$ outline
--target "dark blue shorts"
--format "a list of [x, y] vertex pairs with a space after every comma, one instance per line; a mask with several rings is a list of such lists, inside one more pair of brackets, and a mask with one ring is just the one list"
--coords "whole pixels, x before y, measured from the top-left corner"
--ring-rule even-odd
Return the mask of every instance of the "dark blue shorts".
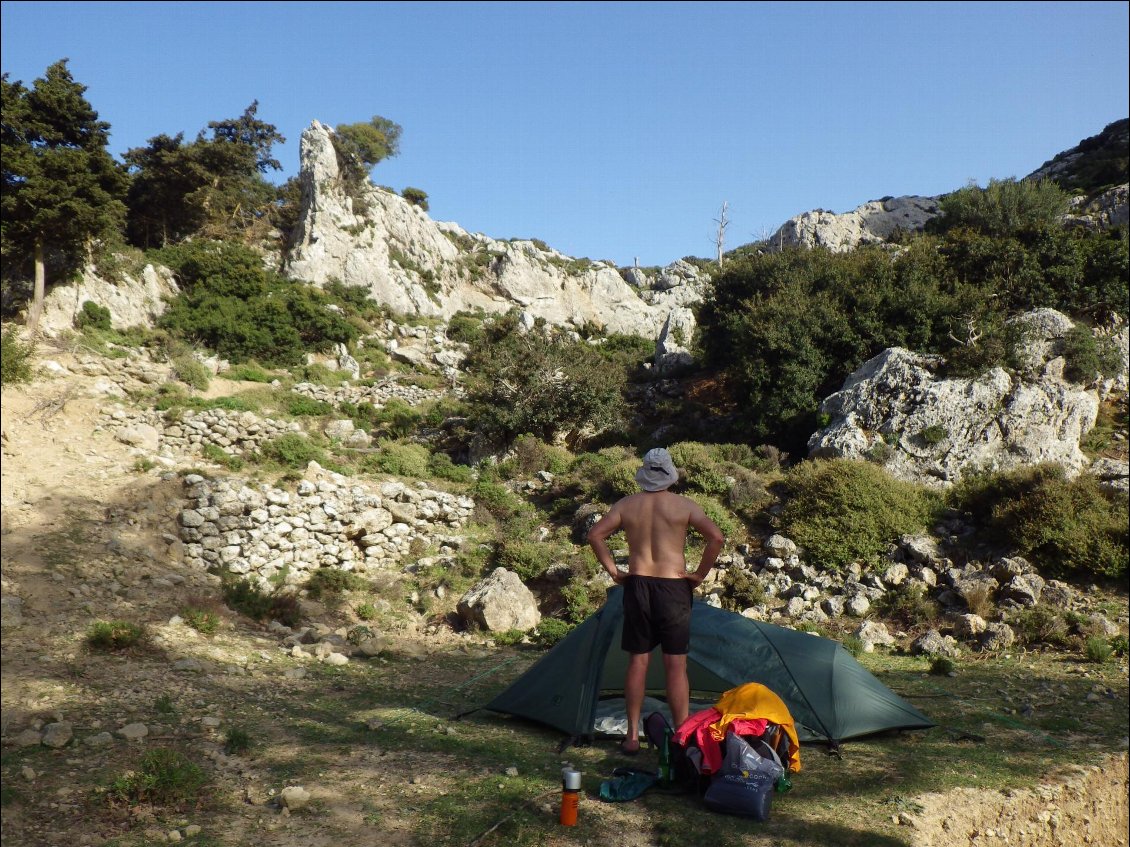
[[690, 642], [690, 621], [693, 598], [693, 586], [690, 580], [683, 578], [664, 578], [632, 575], [625, 581], [623, 601], [624, 619], [621, 646], [626, 652], [637, 654], [650, 653], [658, 644], [666, 655], [688, 654]]

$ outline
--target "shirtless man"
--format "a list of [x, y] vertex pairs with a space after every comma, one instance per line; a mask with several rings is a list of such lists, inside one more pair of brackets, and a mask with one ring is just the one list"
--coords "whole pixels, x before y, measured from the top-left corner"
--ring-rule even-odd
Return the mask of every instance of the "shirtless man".
[[[711, 570], [726, 541], [721, 531], [694, 501], [666, 490], [678, 480], [678, 472], [667, 450], [657, 447], [646, 454], [635, 479], [644, 491], [619, 500], [588, 533], [588, 540], [598, 560], [616, 584], [624, 586], [624, 622], [621, 648], [630, 654], [624, 689], [628, 722], [627, 737], [621, 745], [621, 751], [632, 756], [639, 751], [639, 723], [645, 691], [646, 676], [651, 650], [661, 644], [666, 678], [667, 701], [676, 729], [689, 715], [689, 685], [686, 662], [690, 639], [690, 615], [694, 590]], [[623, 528], [630, 552], [628, 574], [618, 571], [606, 539]], [[687, 572], [685, 553], [686, 534], [692, 526], [707, 542], [696, 571]]]

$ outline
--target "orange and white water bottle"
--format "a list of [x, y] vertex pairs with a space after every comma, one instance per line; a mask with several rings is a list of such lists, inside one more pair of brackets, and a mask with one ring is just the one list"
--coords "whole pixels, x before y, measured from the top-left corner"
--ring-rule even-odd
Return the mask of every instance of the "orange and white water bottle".
[[562, 772], [562, 790], [560, 814], [560, 824], [567, 826], [575, 826], [577, 823], [581, 783], [581, 772], [567, 766]]

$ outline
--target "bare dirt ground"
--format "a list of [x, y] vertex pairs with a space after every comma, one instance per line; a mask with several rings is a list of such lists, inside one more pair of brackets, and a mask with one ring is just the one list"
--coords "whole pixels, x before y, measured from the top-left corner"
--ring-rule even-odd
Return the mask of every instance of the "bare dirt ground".
[[[161, 468], [138, 468], [138, 455], [97, 426], [107, 398], [93, 391], [93, 379], [71, 373], [3, 390], [2, 588], [5, 600], [2, 651], [4, 782], [3, 843], [12, 847], [160, 843], [185, 839], [198, 844], [268, 844], [292, 847], [341, 843], [335, 832], [368, 833], [359, 843], [406, 845], [417, 843], [392, 812], [405, 797], [441, 789], [438, 778], [408, 780], [367, 812], [382, 823], [375, 830], [347, 799], [351, 786], [395, 781], [392, 764], [374, 747], [338, 760], [313, 799], [324, 813], [316, 820], [286, 813], [270, 796], [281, 787], [279, 772], [268, 774], [223, 751], [222, 732], [233, 710], [257, 708], [267, 725], [283, 710], [316, 699], [318, 683], [295, 674], [293, 662], [280, 661], [279, 641], [263, 627], [226, 612], [222, 631], [208, 639], [174, 619], [188, 604], [216, 597], [216, 577], [188, 570], [180, 561], [175, 525], [181, 482], [161, 477]], [[1099, 766], [1051, 778], [1046, 786], [1008, 794], [959, 791], [919, 798], [919, 809], [906, 824], [917, 847], [964, 845], [1127, 844], [1127, 757], [1122, 753]], [[137, 761], [137, 749], [163, 741], [189, 746], [211, 761], [230, 810], [220, 819], [191, 811], [170, 820], [143, 809], [91, 805], [90, 795]], [[92, 653], [83, 642], [93, 620], [143, 621], [152, 635], [148, 647], [123, 654]], [[413, 673], [428, 674], [428, 656], [438, 649], [473, 649], [456, 637], [409, 627], [391, 637]], [[625, 837], [619, 843], [646, 844], [628, 807], [605, 807], [600, 813]], [[56, 749], [27, 739], [52, 724], [68, 724], [73, 739]], [[1056, 814], [1055, 841], [1026, 836], [1049, 831], [1041, 815]], [[121, 731], [132, 724], [145, 724], [145, 740], [126, 740]], [[442, 769], [441, 757], [431, 755], [418, 767]], [[52, 356], [68, 369], [76, 364], [64, 355]]]

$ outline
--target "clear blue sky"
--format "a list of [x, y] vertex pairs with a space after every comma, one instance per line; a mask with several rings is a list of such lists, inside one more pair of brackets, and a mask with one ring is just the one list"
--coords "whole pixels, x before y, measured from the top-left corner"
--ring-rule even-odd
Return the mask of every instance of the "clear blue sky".
[[297, 172], [300, 132], [314, 120], [333, 125], [385, 117], [402, 125], [401, 155], [375, 167], [374, 183], [427, 191], [433, 216], [497, 238], [536, 237], [573, 256], [655, 266], [687, 255], [712, 256], [715, 224], [723, 200], [729, 203], [728, 249], [764, 237], [790, 216], [819, 207], [841, 213], [883, 195], [935, 195], [994, 178], [1023, 177], [1063, 150], [1129, 114], [1127, 2], [652, 3], [2, 2], [2, 70], [29, 85], [63, 57], [95, 109], [112, 127], [111, 150], [116, 156], [158, 134], [184, 132], [190, 140], [210, 121], [236, 117], [253, 101], [288, 140], [274, 152], [285, 167], [277, 182]]

